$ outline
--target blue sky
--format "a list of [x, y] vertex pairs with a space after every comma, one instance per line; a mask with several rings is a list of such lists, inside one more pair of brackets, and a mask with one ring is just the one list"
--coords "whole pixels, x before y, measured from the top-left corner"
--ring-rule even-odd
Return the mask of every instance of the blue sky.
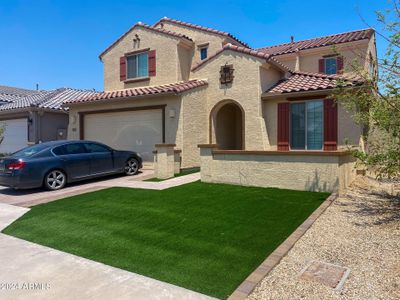
[[[70, 87], [103, 90], [103, 68], [98, 56], [102, 51], [135, 23], [141, 21], [151, 25], [164, 16], [229, 32], [254, 47], [258, 47], [289, 42], [291, 34], [298, 40], [359, 29], [367, 27], [359, 17], [360, 13], [371, 26], [378, 25], [373, 12], [389, 6], [387, 0], [351, 0], [323, 1], [319, 0], [229, 1], [206, 0], [198, 1], [169, 1], [87, 0], [0, 0], [0, 34], [1, 38], [0, 55], [0, 85], [9, 85], [34, 89], [37, 82], [42, 90], [60, 87]], [[383, 54], [386, 46], [383, 40], [377, 39], [378, 54]]]

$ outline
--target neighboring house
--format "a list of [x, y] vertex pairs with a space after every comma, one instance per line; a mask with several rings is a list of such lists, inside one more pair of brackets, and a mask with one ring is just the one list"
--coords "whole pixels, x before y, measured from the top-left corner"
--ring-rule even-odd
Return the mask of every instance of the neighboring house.
[[337, 151], [345, 147], [346, 141], [357, 146], [364, 129], [354, 123], [350, 114], [345, 111], [341, 105], [333, 105], [333, 101], [325, 98], [336, 86], [338, 80], [343, 80], [350, 87], [364, 84], [346, 69], [355, 58], [367, 71], [376, 72], [375, 34], [372, 28], [257, 49], [252, 49], [246, 44], [228, 33], [167, 18], [163, 18], [153, 26], [137, 23], [99, 55], [104, 65], [104, 86], [105, 92], [69, 101], [70, 115], [69, 137], [102, 141], [116, 148], [135, 150], [141, 152], [145, 160], [153, 160], [154, 145], [159, 143], [176, 144], [176, 149], [181, 150], [182, 168], [201, 165], [198, 144], [218, 144], [219, 149], [243, 151], [274, 151], [304, 153]]
[[34, 90], [26, 89], [0, 85], [0, 105], [3, 104], [10, 103], [23, 97], [37, 93], [39, 91]]
[[0, 108], [0, 125], [5, 127], [4, 138], [0, 146], [0, 153], [11, 153], [32, 144], [48, 141], [67, 138], [68, 119], [68, 111], [61, 106], [64, 101], [78, 97], [93, 94], [93, 91], [85, 91], [67, 88], [62, 88], [50, 91], [36, 91], [0, 86], [0, 101], [4, 101]]

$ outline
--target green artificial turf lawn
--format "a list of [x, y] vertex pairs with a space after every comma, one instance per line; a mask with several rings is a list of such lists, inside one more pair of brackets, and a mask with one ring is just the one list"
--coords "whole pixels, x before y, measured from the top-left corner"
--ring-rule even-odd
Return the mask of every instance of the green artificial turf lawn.
[[160, 191], [123, 188], [113, 188], [72, 197], [33, 207], [29, 212], [5, 229], [4, 233], [123, 269], [137, 273], [216, 297], [225, 298], [280, 244], [328, 197], [328, 193], [317, 193], [267, 188], [245, 187], [221, 184], [211, 184], [196, 182]]

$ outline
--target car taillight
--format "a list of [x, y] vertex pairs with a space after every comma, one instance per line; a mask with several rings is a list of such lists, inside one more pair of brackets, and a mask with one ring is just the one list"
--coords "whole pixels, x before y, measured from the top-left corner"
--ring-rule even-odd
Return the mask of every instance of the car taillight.
[[23, 168], [26, 164], [26, 162], [15, 162], [17, 163], [12, 163], [7, 166], [7, 169], [12, 170], [19, 170]]

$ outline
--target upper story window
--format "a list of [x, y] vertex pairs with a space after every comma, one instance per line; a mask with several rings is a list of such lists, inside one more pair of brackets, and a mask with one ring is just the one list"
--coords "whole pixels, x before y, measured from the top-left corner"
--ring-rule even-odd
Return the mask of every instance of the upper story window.
[[323, 139], [324, 125], [323, 119], [324, 105], [322, 99], [317, 101], [312, 101], [290, 104], [290, 146], [292, 150], [322, 150], [324, 141]]
[[341, 56], [329, 56], [323, 58], [319, 60], [319, 73], [327, 74], [329, 75], [336, 74], [340, 74], [343, 70], [343, 57]]
[[325, 58], [325, 73], [330, 75], [331, 74], [337, 74], [337, 58], [335, 57], [333, 58]]
[[126, 60], [127, 64], [127, 79], [137, 78], [144, 77], [148, 77], [149, 75], [149, 63], [148, 52], [144, 52], [142, 53], [135, 54], [133, 55], [127, 56]]
[[207, 58], [208, 56], [208, 47], [204, 47], [200, 48], [200, 56], [201, 60], [203, 60]]

